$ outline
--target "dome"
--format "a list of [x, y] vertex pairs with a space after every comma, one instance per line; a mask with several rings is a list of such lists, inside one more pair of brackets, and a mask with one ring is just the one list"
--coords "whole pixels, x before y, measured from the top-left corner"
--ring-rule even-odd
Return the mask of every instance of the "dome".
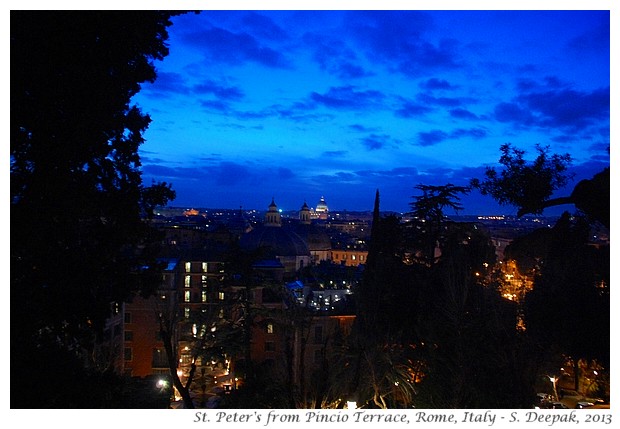
[[261, 225], [241, 237], [240, 244], [243, 249], [248, 250], [257, 250], [262, 248], [266, 252], [265, 257], [306, 256], [310, 256], [310, 250], [302, 238], [296, 233], [287, 227], [276, 227]]
[[318, 212], [328, 212], [328, 207], [324, 197], [322, 196], [320, 200], [317, 204], [315, 211]]
[[317, 225], [300, 223], [296, 227], [295, 231], [305, 242], [311, 252], [331, 249], [331, 240], [325, 230]]

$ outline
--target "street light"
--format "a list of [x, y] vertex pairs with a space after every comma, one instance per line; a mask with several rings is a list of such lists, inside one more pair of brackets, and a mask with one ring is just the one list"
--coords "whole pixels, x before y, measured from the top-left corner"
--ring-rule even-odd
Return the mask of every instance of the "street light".
[[558, 379], [554, 376], [548, 376], [549, 380], [551, 381], [553, 385], [553, 389], [556, 401], [560, 400], [559, 399], [556, 386], [557, 380]]

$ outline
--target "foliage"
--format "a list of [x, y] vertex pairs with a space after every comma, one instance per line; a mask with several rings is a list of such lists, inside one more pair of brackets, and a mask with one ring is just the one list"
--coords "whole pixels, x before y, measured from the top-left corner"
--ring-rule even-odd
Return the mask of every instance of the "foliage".
[[[425, 193], [412, 204], [419, 221], [404, 224], [390, 216], [379, 217], [377, 196], [367, 265], [360, 285], [358, 315], [351, 335], [346, 378], [361, 402], [371, 407], [397, 407], [410, 406], [434, 408], [509, 408], [530, 406], [532, 366], [530, 356], [521, 336], [516, 330], [517, 308], [513, 303], [503, 300], [490, 283], [495, 262], [495, 250], [488, 234], [475, 224], [449, 221], [443, 211], [448, 207], [459, 210], [458, 194], [468, 192], [467, 187], [418, 186]], [[421, 250], [426, 257], [410, 257]], [[432, 247], [432, 260], [428, 257]]]
[[440, 185], [442, 186], [430, 185], [419, 185], [414, 188], [422, 191], [422, 195], [414, 196], [414, 201], [410, 203], [412, 210], [410, 214], [414, 219], [409, 226], [409, 238], [415, 249], [421, 252], [416, 252], [421, 258], [422, 262], [431, 263], [435, 262], [435, 249], [442, 244], [443, 237], [442, 224], [444, 223], [446, 215], [445, 210], [449, 208], [457, 212], [463, 208], [460, 202], [459, 194], [467, 195], [470, 191], [469, 187], [456, 186], [452, 184]]
[[568, 196], [551, 198], [552, 193], [566, 185], [570, 176], [565, 172], [571, 160], [569, 155], [549, 155], [548, 148], [537, 147], [539, 155], [533, 163], [527, 164], [523, 158], [524, 152], [503, 144], [500, 162], [506, 168], [499, 176], [494, 169], [488, 169], [485, 181], [472, 180], [472, 186], [493, 197], [501, 204], [513, 204], [519, 207], [519, 216], [528, 213], [541, 213], [545, 208], [565, 204], [572, 204], [579, 210], [573, 217], [565, 211], [552, 229], [540, 229], [514, 240], [506, 249], [506, 256], [517, 261], [520, 271], [535, 272], [533, 289], [526, 294], [524, 306], [526, 333], [539, 358], [549, 361], [558, 358], [548, 352], [570, 357], [575, 363], [575, 391], [579, 388], [578, 361], [595, 359], [605, 364], [609, 364], [610, 318], [609, 283], [610, 261], [609, 245], [594, 245], [589, 241], [593, 228], [610, 227], [610, 168], [605, 168], [591, 178], [580, 181]]
[[610, 270], [609, 247], [605, 246], [599, 248], [589, 245], [589, 225], [581, 218], [571, 218], [566, 212], [556, 224], [549, 235], [545, 252], [540, 254], [541, 270], [535, 281], [533, 291], [527, 295], [525, 303], [527, 331], [541, 344], [557, 346], [561, 351], [577, 360], [582, 358], [599, 360], [606, 366], [609, 362], [610, 335], [609, 280]]
[[545, 206], [545, 202], [549, 200], [555, 191], [564, 187], [572, 177], [566, 171], [572, 160], [569, 154], [560, 155], [556, 154], [549, 155], [549, 148], [536, 145], [538, 156], [530, 164], [524, 159], [525, 151], [515, 148], [510, 144], [503, 144], [500, 149], [502, 154], [499, 161], [504, 168], [500, 173], [493, 167], [488, 167], [485, 173], [486, 179], [482, 181], [476, 178], [471, 180], [471, 187], [479, 189], [482, 195], [490, 195], [501, 205], [513, 205], [520, 208], [522, 213], [541, 214]]
[[[33, 353], [43, 344], [42, 332], [58, 345], [76, 353], [92, 349], [92, 333], [101, 334], [113, 302], [121, 302], [136, 292], [150, 293], [158, 279], [152, 244], [157, 238], [143, 220], [151, 215], [154, 206], [164, 204], [175, 196], [169, 184], [163, 183], [146, 186], [142, 183], [138, 150], [143, 141], [142, 135], [151, 119], [129, 104], [143, 82], [153, 81], [156, 75], [152, 61], [167, 56], [166, 39], [171, 13], [154, 11], [121, 12], [93, 11], [11, 11], [11, 119], [10, 123], [11, 213], [11, 318], [13, 326], [20, 326], [19, 335], [12, 335], [12, 352]], [[35, 391], [44, 378], [29, 378], [30, 368], [21, 365], [17, 355], [12, 370], [16, 398], [28, 391]], [[29, 406], [20, 400], [19, 406]]]

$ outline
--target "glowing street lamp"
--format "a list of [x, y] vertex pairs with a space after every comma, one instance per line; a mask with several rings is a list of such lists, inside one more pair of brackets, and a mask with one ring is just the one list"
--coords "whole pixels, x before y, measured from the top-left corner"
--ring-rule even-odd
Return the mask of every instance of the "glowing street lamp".
[[549, 379], [553, 385], [553, 389], [556, 401], [560, 399], [559, 398], [557, 391], [557, 386], [556, 384], [558, 380], [557, 379], [555, 376], [548, 376]]

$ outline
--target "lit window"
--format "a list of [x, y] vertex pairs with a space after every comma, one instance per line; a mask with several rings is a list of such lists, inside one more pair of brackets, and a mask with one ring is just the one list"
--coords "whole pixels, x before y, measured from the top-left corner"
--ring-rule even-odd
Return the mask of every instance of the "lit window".
[[225, 299], [225, 295], [224, 292], [219, 292], [218, 296], [219, 298], [219, 300], [223, 300]]
[[186, 302], [190, 302], [191, 300], [191, 292], [189, 291], [185, 291], [184, 297], [184, 301]]
[[202, 287], [207, 287], [207, 277], [206, 275], [202, 275], [201, 279]]
[[207, 291], [202, 291], [201, 296], [201, 301], [203, 302], [207, 302]]
[[354, 260], [356, 260], [356, 255], [351, 255], [351, 259]]
[[186, 307], [184, 309], [184, 316], [187, 320], [190, 316], [190, 308]]
[[185, 265], [185, 272], [191, 272], [191, 262], [186, 262]]
[[185, 286], [186, 287], [190, 287], [191, 283], [191, 276], [185, 276], [184, 282]]
[[274, 325], [270, 323], [267, 326], [267, 333], [269, 334], [273, 334], [274, 332]]
[[206, 262], [202, 262], [202, 271], [204, 272], [208, 272], [208, 263]]
[[364, 259], [364, 255], [360, 255], [359, 259], [361, 260], [359, 261], [363, 261]]

